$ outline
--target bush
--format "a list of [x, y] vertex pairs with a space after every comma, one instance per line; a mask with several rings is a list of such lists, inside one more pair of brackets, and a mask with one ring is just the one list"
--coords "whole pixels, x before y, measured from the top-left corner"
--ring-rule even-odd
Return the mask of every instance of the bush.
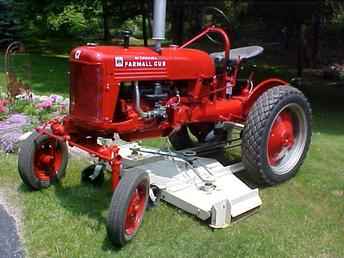
[[248, 3], [243, 1], [224, 1], [224, 11], [230, 21], [232, 26], [234, 27], [238, 27], [241, 16], [243, 16], [247, 13], [248, 7]]
[[142, 38], [142, 15], [138, 15], [131, 19], [126, 20], [119, 28], [117, 31], [118, 32], [129, 29], [130, 30], [133, 32], [133, 36], [138, 38]]
[[331, 21], [337, 28], [343, 32], [344, 32], [344, 3], [339, 2], [335, 1], [331, 1], [330, 4], [332, 11], [332, 16]]
[[100, 26], [96, 17], [86, 19], [85, 11], [80, 7], [72, 4], [64, 7], [63, 11], [59, 13], [55, 14], [56, 13], [51, 13], [48, 15], [47, 22], [50, 30], [60, 33], [78, 37], [78, 36], [92, 32], [98, 27], [99, 28]]
[[7, 47], [8, 44], [13, 41], [17, 39], [18, 39], [19, 34], [18, 33], [19, 31], [18, 18], [14, 12], [13, 9], [13, 1], [9, 0], [0, 0], [0, 47]]

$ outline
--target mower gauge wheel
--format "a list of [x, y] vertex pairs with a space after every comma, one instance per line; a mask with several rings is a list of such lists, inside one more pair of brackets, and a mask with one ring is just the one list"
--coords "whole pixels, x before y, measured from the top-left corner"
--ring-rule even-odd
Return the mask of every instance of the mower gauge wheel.
[[34, 132], [21, 144], [18, 156], [18, 170], [23, 182], [33, 190], [37, 190], [48, 187], [53, 183], [58, 181], [65, 176], [65, 172], [68, 160], [68, 149], [66, 143], [50, 137], [46, 135], [39, 134], [38, 132]]
[[147, 207], [148, 209], [153, 208], [159, 206], [161, 198], [161, 190], [158, 186], [154, 185], [151, 185], [150, 187], [149, 194], [148, 207]]
[[188, 126], [184, 125], [180, 129], [169, 136], [169, 140], [171, 144], [175, 150], [180, 150], [194, 147], [199, 143], [200, 143], [204, 142], [206, 137], [214, 128], [214, 123], [205, 123], [207, 122], [203, 123], [189, 124]]
[[150, 182], [148, 173], [143, 170], [137, 168], [124, 171], [120, 181], [113, 194], [108, 214], [107, 227], [107, 233], [112, 243], [118, 246], [123, 246], [135, 236], [141, 224], [147, 205], [149, 194], [149, 190]]
[[243, 131], [242, 144], [242, 160], [251, 178], [258, 184], [273, 185], [284, 182], [295, 175], [305, 159], [311, 140], [311, 109], [309, 104], [302, 92], [290, 86], [276, 86], [263, 93], [257, 100], [251, 109], [248, 116], [246, 125]]
[[[93, 165], [89, 166], [82, 171], [81, 174], [81, 182], [89, 183], [93, 185], [94, 186], [101, 186], [104, 182], [104, 175], [105, 165], [99, 164], [95, 165], [94, 163]], [[92, 175], [96, 175], [93, 179]], [[95, 170], [97, 169], [98, 171]]]

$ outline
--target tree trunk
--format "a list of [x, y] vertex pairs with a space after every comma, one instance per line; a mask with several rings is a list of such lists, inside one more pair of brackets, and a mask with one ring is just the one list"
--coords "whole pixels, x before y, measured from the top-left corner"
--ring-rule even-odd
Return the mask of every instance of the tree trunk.
[[171, 25], [172, 23], [171, 35], [174, 43], [179, 45], [183, 43], [184, 25], [184, 12], [185, 4], [181, 3], [177, 1], [174, 1], [173, 6], [173, 14], [171, 17]]
[[311, 67], [314, 68], [319, 64], [320, 60], [320, 35], [321, 19], [320, 15], [317, 13], [313, 15], [312, 24], [312, 44], [311, 63]]
[[306, 25], [304, 24], [300, 24], [299, 27], [299, 36], [297, 60], [297, 75], [298, 77], [302, 77], [303, 73], [305, 57], [306, 39], [306, 34], [305, 36], [306, 30]]
[[104, 33], [103, 38], [105, 41], [110, 41], [111, 39], [111, 35], [110, 31], [111, 25], [111, 17], [110, 8], [111, 4], [110, 0], [102, 0], [103, 18], [103, 29]]
[[147, 27], [147, 12], [146, 5], [145, 1], [141, 0], [143, 1], [140, 1], [141, 5], [142, 19], [142, 29], [144, 44], [144, 46], [148, 46], [148, 42]]

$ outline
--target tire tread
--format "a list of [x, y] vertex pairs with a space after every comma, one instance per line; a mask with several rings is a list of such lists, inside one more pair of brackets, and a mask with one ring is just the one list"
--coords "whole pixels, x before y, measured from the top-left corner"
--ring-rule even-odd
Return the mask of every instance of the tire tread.
[[[291, 86], [276, 86], [265, 91], [257, 100], [252, 107], [249, 113], [246, 125], [243, 131], [242, 146], [242, 160], [250, 176], [257, 184], [270, 185], [274, 185], [279, 182], [276, 182], [269, 177], [264, 173], [262, 161], [264, 160], [263, 153], [261, 150], [264, 136], [264, 131], [269, 122], [270, 116], [276, 106], [281, 100], [290, 96], [297, 96], [301, 98], [307, 106], [307, 109], [311, 112], [311, 108], [309, 103], [301, 91]], [[301, 166], [304, 160], [302, 160], [297, 167]], [[307, 149], [305, 149], [306, 153]]]

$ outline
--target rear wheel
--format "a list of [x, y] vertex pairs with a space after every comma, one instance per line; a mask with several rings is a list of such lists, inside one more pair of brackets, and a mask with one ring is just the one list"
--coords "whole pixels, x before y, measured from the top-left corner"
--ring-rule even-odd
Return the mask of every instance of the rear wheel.
[[107, 228], [108, 235], [113, 244], [119, 246], [123, 246], [135, 236], [141, 224], [147, 205], [149, 193], [149, 176], [145, 171], [138, 169], [132, 169], [124, 172], [118, 185], [114, 191], [108, 215]]
[[68, 149], [66, 143], [45, 135], [40, 134], [34, 131], [21, 145], [18, 155], [18, 171], [24, 183], [32, 189], [37, 190], [48, 187], [53, 183], [58, 181], [64, 177], [68, 159]]
[[261, 184], [274, 185], [285, 181], [294, 176], [305, 159], [310, 144], [311, 136], [311, 108], [305, 96], [298, 89], [288, 86], [278, 86], [268, 90], [259, 97], [249, 113], [246, 125], [243, 131], [242, 144], [242, 160], [250, 175], [256, 183]]

